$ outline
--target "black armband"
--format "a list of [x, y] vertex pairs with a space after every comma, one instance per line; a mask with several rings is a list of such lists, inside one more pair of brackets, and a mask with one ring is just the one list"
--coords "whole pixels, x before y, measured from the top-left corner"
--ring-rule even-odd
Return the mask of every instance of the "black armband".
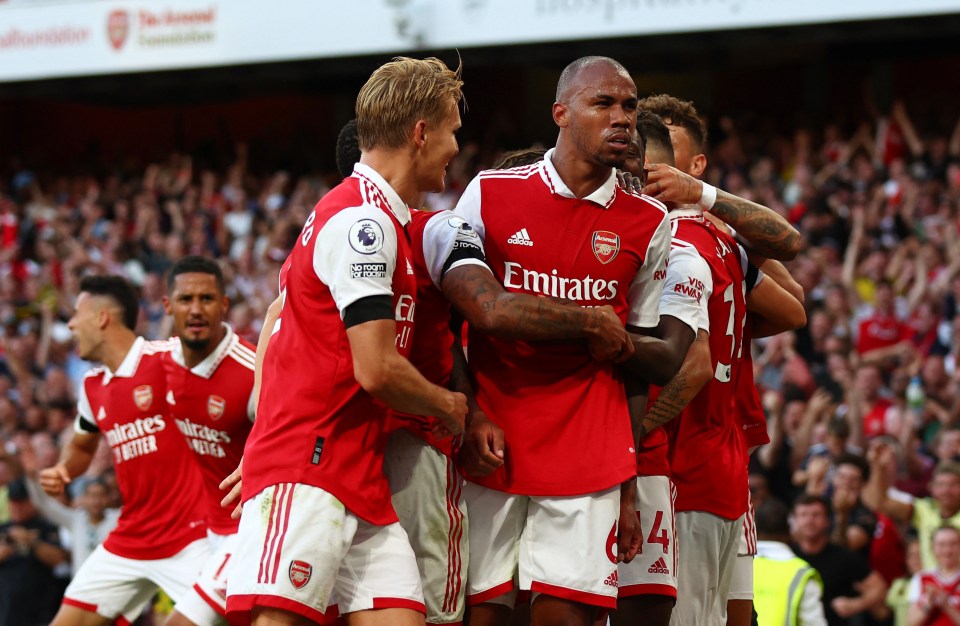
[[363, 297], [347, 306], [344, 311], [343, 320], [347, 329], [366, 322], [385, 319], [394, 320], [394, 310], [392, 297], [385, 295]]

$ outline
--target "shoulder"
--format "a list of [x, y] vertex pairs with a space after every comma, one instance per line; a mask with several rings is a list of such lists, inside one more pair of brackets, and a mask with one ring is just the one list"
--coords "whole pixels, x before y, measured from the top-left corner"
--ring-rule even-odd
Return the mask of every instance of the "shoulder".
[[242, 338], [237, 337], [228, 350], [227, 355], [229, 359], [246, 368], [252, 371], [255, 370], [256, 356], [256, 349], [251, 343]]
[[480, 180], [495, 180], [499, 179], [508, 180], [528, 179], [539, 175], [541, 164], [539, 162], [528, 165], [500, 170], [485, 170], [480, 172], [476, 178]]
[[174, 350], [177, 339], [171, 337], [171, 339], [146, 341], [143, 345], [142, 352], [144, 356], [162, 355], [168, 353]]
[[[651, 210], [661, 215], [663, 219], [668, 219], [668, 209], [664, 203], [654, 198], [636, 191], [618, 185], [614, 202], [617, 204], [629, 207], [633, 210], [637, 210], [637, 208]], [[650, 219], [648, 214], [647, 219]]]

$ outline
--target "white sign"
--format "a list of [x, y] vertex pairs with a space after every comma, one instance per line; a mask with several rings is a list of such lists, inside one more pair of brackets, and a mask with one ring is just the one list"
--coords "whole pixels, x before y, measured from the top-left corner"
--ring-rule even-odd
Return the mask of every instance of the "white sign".
[[79, 0], [50, 3], [40, 1], [0, 5], [0, 81], [199, 67], [383, 53], [410, 53], [422, 48], [468, 48], [474, 46], [587, 39], [897, 17], [960, 12], [960, 0], [628, 0], [355, 0], [348, 2], [325, 0]]

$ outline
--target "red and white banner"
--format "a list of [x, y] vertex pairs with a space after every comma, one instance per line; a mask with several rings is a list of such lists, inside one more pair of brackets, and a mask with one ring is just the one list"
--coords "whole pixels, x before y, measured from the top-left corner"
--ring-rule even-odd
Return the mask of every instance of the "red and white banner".
[[0, 82], [48, 78], [375, 54], [411, 53], [421, 49], [463, 49], [475, 46], [590, 39], [917, 16], [960, 12], [957, 0], [804, 0], [484, 0], [355, 0], [349, 3], [326, 0], [83, 0], [0, 2]]

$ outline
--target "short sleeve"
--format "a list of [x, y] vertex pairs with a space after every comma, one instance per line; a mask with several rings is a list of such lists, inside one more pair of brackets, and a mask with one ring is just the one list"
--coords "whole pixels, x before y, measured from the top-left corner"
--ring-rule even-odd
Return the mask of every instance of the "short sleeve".
[[86, 377], [81, 383], [78, 391], [77, 416], [74, 425], [75, 432], [84, 434], [100, 432], [87, 395], [86, 388]]
[[660, 315], [669, 315], [676, 318], [690, 326], [695, 334], [701, 329], [709, 333], [708, 301], [713, 289], [712, 274], [708, 264], [692, 246], [674, 246], [671, 251], [663, 289], [660, 299]]
[[342, 316], [347, 307], [358, 300], [373, 296], [393, 296], [392, 281], [397, 259], [397, 234], [391, 218], [379, 208], [367, 205], [342, 210], [328, 220], [322, 227], [314, 242], [313, 266], [317, 277], [329, 288], [335, 303]]
[[670, 223], [665, 212], [663, 218], [650, 240], [642, 266], [631, 283], [628, 294], [628, 300], [630, 308], [627, 318], [627, 325], [643, 328], [652, 328], [658, 326], [660, 314], [660, 298], [667, 271], [667, 263], [671, 240]]
[[921, 586], [920, 573], [912, 575], [907, 590], [907, 600], [912, 604], [919, 602], [921, 598]]
[[441, 211], [430, 218], [424, 228], [423, 237], [423, 253], [432, 282], [439, 288], [443, 277], [447, 271], [465, 265], [479, 265], [487, 267], [482, 240], [471, 224], [461, 217], [450, 211]]
[[479, 237], [481, 241], [485, 241], [485, 227], [482, 220], [481, 211], [481, 179], [479, 175], [472, 180], [464, 191], [454, 210], [457, 215], [471, 225]]

